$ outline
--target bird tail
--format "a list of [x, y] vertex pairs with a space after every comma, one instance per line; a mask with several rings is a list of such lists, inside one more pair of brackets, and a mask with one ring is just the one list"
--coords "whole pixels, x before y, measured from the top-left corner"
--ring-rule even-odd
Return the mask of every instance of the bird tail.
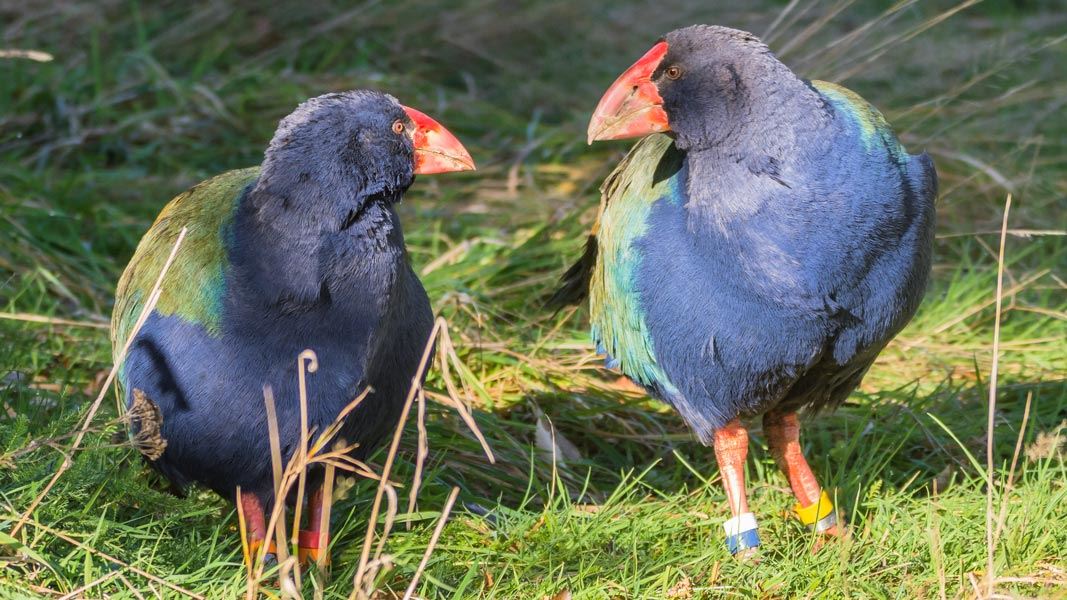
[[595, 235], [590, 235], [587, 239], [585, 249], [580, 259], [567, 270], [561, 278], [558, 287], [545, 303], [546, 307], [557, 312], [568, 306], [576, 305], [583, 301], [588, 295], [589, 286], [598, 253], [597, 239]]

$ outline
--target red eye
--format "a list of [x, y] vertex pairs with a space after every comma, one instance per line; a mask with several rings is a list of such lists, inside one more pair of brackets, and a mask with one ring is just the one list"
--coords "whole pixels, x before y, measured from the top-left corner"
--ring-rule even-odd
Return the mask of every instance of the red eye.
[[402, 120], [397, 120], [392, 124], [392, 130], [397, 134], [401, 134], [405, 132], [406, 127]]
[[665, 70], [665, 74], [667, 78], [674, 80], [680, 78], [682, 74], [682, 69], [676, 65], [672, 65]]

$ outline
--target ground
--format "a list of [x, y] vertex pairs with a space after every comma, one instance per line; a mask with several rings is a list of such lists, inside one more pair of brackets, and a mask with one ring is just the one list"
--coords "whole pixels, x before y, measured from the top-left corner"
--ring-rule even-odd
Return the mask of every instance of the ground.
[[[479, 164], [478, 173], [419, 179], [402, 210], [411, 256], [439, 313], [448, 321], [479, 427], [497, 456], [493, 466], [452, 408], [429, 404], [429, 455], [417, 512], [402, 512], [385, 549], [393, 564], [374, 581], [383, 599], [404, 593], [452, 485], [461, 494], [416, 590], [425, 598], [972, 597], [986, 592], [986, 419], [993, 351], [999, 234], [1006, 198], [1010, 195], [994, 436], [993, 521], [1003, 520], [995, 545], [996, 592], [1023, 597], [1067, 597], [1067, 492], [1062, 433], [1067, 426], [1067, 144], [1064, 14], [1053, 1], [798, 3], [608, 2], [462, 0], [447, 7], [420, 2], [298, 3], [266, 9], [253, 2], [62, 2], [0, 4], [0, 48], [48, 51], [54, 61], [0, 57], [0, 563], [0, 597], [179, 597], [162, 583], [213, 599], [242, 595], [246, 582], [233, 507], [207, 492], [176, 498], [146, 469], [121, 434], [114, 394], [108, 394], [73, 462], [15, 536], [8, 535], [57, 469], [112, 364], [106, 328], [116, 280], [142, 233], [168, 198], [216, 172], [256, 164], [279, 118], [307, 96], [356, 87], [382, 88], [436, 117], [463, 140]], [[930, 151], [942, 176], [934, 277], [921, 310], [840, 411], [806, 417], [803, 444], [824, 484], [835, 493], [851, 536], [821, 547], [789, 516], [789, 492], [755, 429], [749, 468], [751, 496], [765, 543], [760, 564], [738, 564], [722, 547], [723, 498], [711, 451], [696, 442], [675, 413], [624, 385], [592, 352], [585, 309], [554, 314], [538, 306], [581, 245], [597, 204], [597, 186], [629, 144], [585, 145], [585, 123], [602, 90], [664, 32], [697, 21], [751, 29], [803, 76], [845, 83], [882, 109], [909, 149]], [[349, 597], [375, 483], [347, 480], [334, 511], [333, 573], [324, 590], [305, 581], [305, 596]], [[417, 434], [413, 421], [404, 433], [394, 475], [404, 501], [414, 470]], [[447, 386], [435, 368], [427, 388], [444, 394]]]

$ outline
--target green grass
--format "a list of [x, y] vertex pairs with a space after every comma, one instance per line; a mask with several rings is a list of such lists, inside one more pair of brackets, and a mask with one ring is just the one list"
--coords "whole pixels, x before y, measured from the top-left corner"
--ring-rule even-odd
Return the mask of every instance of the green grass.
[[[1033, 402], [1013, 489], [995, 488], [1010, 510], [995, 555], [1000, 594], [1067, 598], [1067, 470], [1062, 451], [1067, 409], [1067, 144], [1064, 18], [1055, 1], [984, 2], [937, 21], [954, 3], [819, 2], [785, 12], [767, 39], [800, 74], [844, 82], [883, 109], [908, 147], [931, 152], [942, 180], [934, 281], [918, 317], [879, 360], [862, 386], [838, 412], [806, 421], [804, 447], [826, 487], [833, 489], [853, 535], [813, 553], [812, 538], [785, 514], [791, 505], [787, 486], [758, 442], [749, 455], [750, 495], [765, 541], [762, 564], [738, 564], [722, 549], [720, 524], [727, 514], [711, 451], [695, 442], [675, 413], [616, 384], [589, 347], [584, 309], [555, 316], [536, 307], [580, 245], [595, 210], [598, 185], [627, 145], [584, 146], [585, 121], [603, 89], [660, 34], [683, 24], [713, 21], [765, 34], [787, 3], [766, 2], [740, 8], [674, 1], [651, 7], [629, 2], [456, 2], [450, 9], [412, 0], [352, 7], [209, 2], [199, 4], [67, 1], [0, 7], [0, 48], [40, 49], [57, 56], [50, 64], [0, 58], [0, 311], [76, 320], [79, 327], [0, 318], [0, 532], [8, 532], [62, 461], [62, 453], [111, 364], [105, 324], [119, 273], [157, 211], [176, 193], [216, 172], [257, 163], [278, 119], [308, 95], [362, 86], [381, 87], [438, 118], [462, 139], [480, 165], [476, 174], [420, 179], [402, 209], [411, 255], [477, 389], [475, 418], [499, 458], [492, 467], [454, 412], [430, 404], [430, 458], [418, 510], [388, 540], [393, 567], [377, 577], [382, 598], [404, 593], [451, 485], [462, 488], [460, 500], [422, 578], [419, 595], [429, 598], [598, 598], [815, 597], [970, 597], [985, 574], [985, 441], [998, 235], [1005, 195], [1014, 193], [1008, 242], [995, 447], [999, 482], [1006, 478], [1027, 397]], [[70, 468], [13, 541], [0, 535], [0, 598], [57, 597], [111, 575], [84, 595], [123, 598], [154, 597], [161, 586], [102, 557], [100, 551], [207, 598], [237, 597], [246, 585], [232, 507], [208, 493], [172, 497], [128, 447], [111, 443], [118, 415], [110, 396]], [[335, 509], [333, 573], [324, 597], [347, 598], [374, 490], [370, 482], [356, 481]], [[405, 433], [395, 479], [410, 482], [415, 450], [413, 426]], [[551, 426], [565, 451], [554, 460], [543, 433]], [[433, 373], [428, 387], [441, 391], [444, 382]]]

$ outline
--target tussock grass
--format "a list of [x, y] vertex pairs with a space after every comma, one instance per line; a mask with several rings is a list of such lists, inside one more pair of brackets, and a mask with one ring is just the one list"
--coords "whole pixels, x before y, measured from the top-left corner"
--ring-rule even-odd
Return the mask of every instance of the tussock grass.
[[[142, 233], [168, 198], [215, 172], [257, 163], [277, 121], [302, 99], [330, 90], [373, 85], [431, 113], [460, 136], [482, 166], [475, 174], [420, 179], [402, 209], [411, 256], [439, 313], [448, 321], [457, 355], [451, 382], [432, 372], [425, 392], [431, 401], [462, 394], [497, 460], [490, 466], [480, 443], [452, 406], [424, 403], [429, 452], [422, 461], [415, 422], [401, 440], [390, 479], [409, 483], [422, 465], [418, 506], [398, 511], [387, 548], [392, 565], [373, 576], [381, 597], [402, 597], [419, 569], [452, 487], [462, 490], [414, 591], [421, 597], [574, 598], [835, 597], [972, 597], [986, 594], [986, 409], [996, 313], [997, 251], [1004, 197], [1014, 195], [1006, 240], [993, 461], [997, 467], [992, 504], [1007, 506], [994, 557], [997, 593], [1025, 597], [1067, 596], [1067, 475], [1063, 455], [1067, 402], [1067, 149], [1064, 17], [1056, 2], [805, 2], [708, 5], [674, 0], [658, 4], [550, 1], [520, 5], [468, 0], [443, 8], [412, 1], [269, 7], [205, 0], [194, 6], [135, 2], [0, 3], [0, 49], [47, 51], [51, 63], [0, 57], [0, 532], [9, 532], [55, 473], [112, 365], [105, 331], [116, 279]], [[597, 187], [626, 145], [584, 146], [585, 119], [605, 86], [661, 33], [692, 22], [716, 22], [762, 33], [805, 76], [843, 81], [882, 108], [909, 148], [932, 153], [942, 180], [934, 282], [916, 319], [881, 357], [859, 391], [836, 413], [810, 417], [803, 438], [810, 460], [850, 523], [851, 537], [812, 554], [814, 539], [785, 515], [791, 504], [786, 483], [757, 443], [749, 461], [752, 501], [767, 543], [760, 566], [730, 560], [720, 540], [725, 508], [711, 452], [694, 441], [676, 415], [618, 383], [591, 351], [583, 309], [553, 315], [536, 307], [579, 246], [595, 210]], [[104, 402], [67, 470], [13, 539], [0, 533], [0, 597], [172, 597], [175, 586], [212, 599], [242, 596], [247, 584], [234, 509], [208, 493], [177, 499], [146, 471], [131, 448], [110, 442], [118, 412]], [[332, 507], [332, 578], [304, 580], [304, 596], [349, 597], [378, 482], [340, 476]], [[1020, 434], [1022, 450], [1011, 486], [1004, 486]]]

